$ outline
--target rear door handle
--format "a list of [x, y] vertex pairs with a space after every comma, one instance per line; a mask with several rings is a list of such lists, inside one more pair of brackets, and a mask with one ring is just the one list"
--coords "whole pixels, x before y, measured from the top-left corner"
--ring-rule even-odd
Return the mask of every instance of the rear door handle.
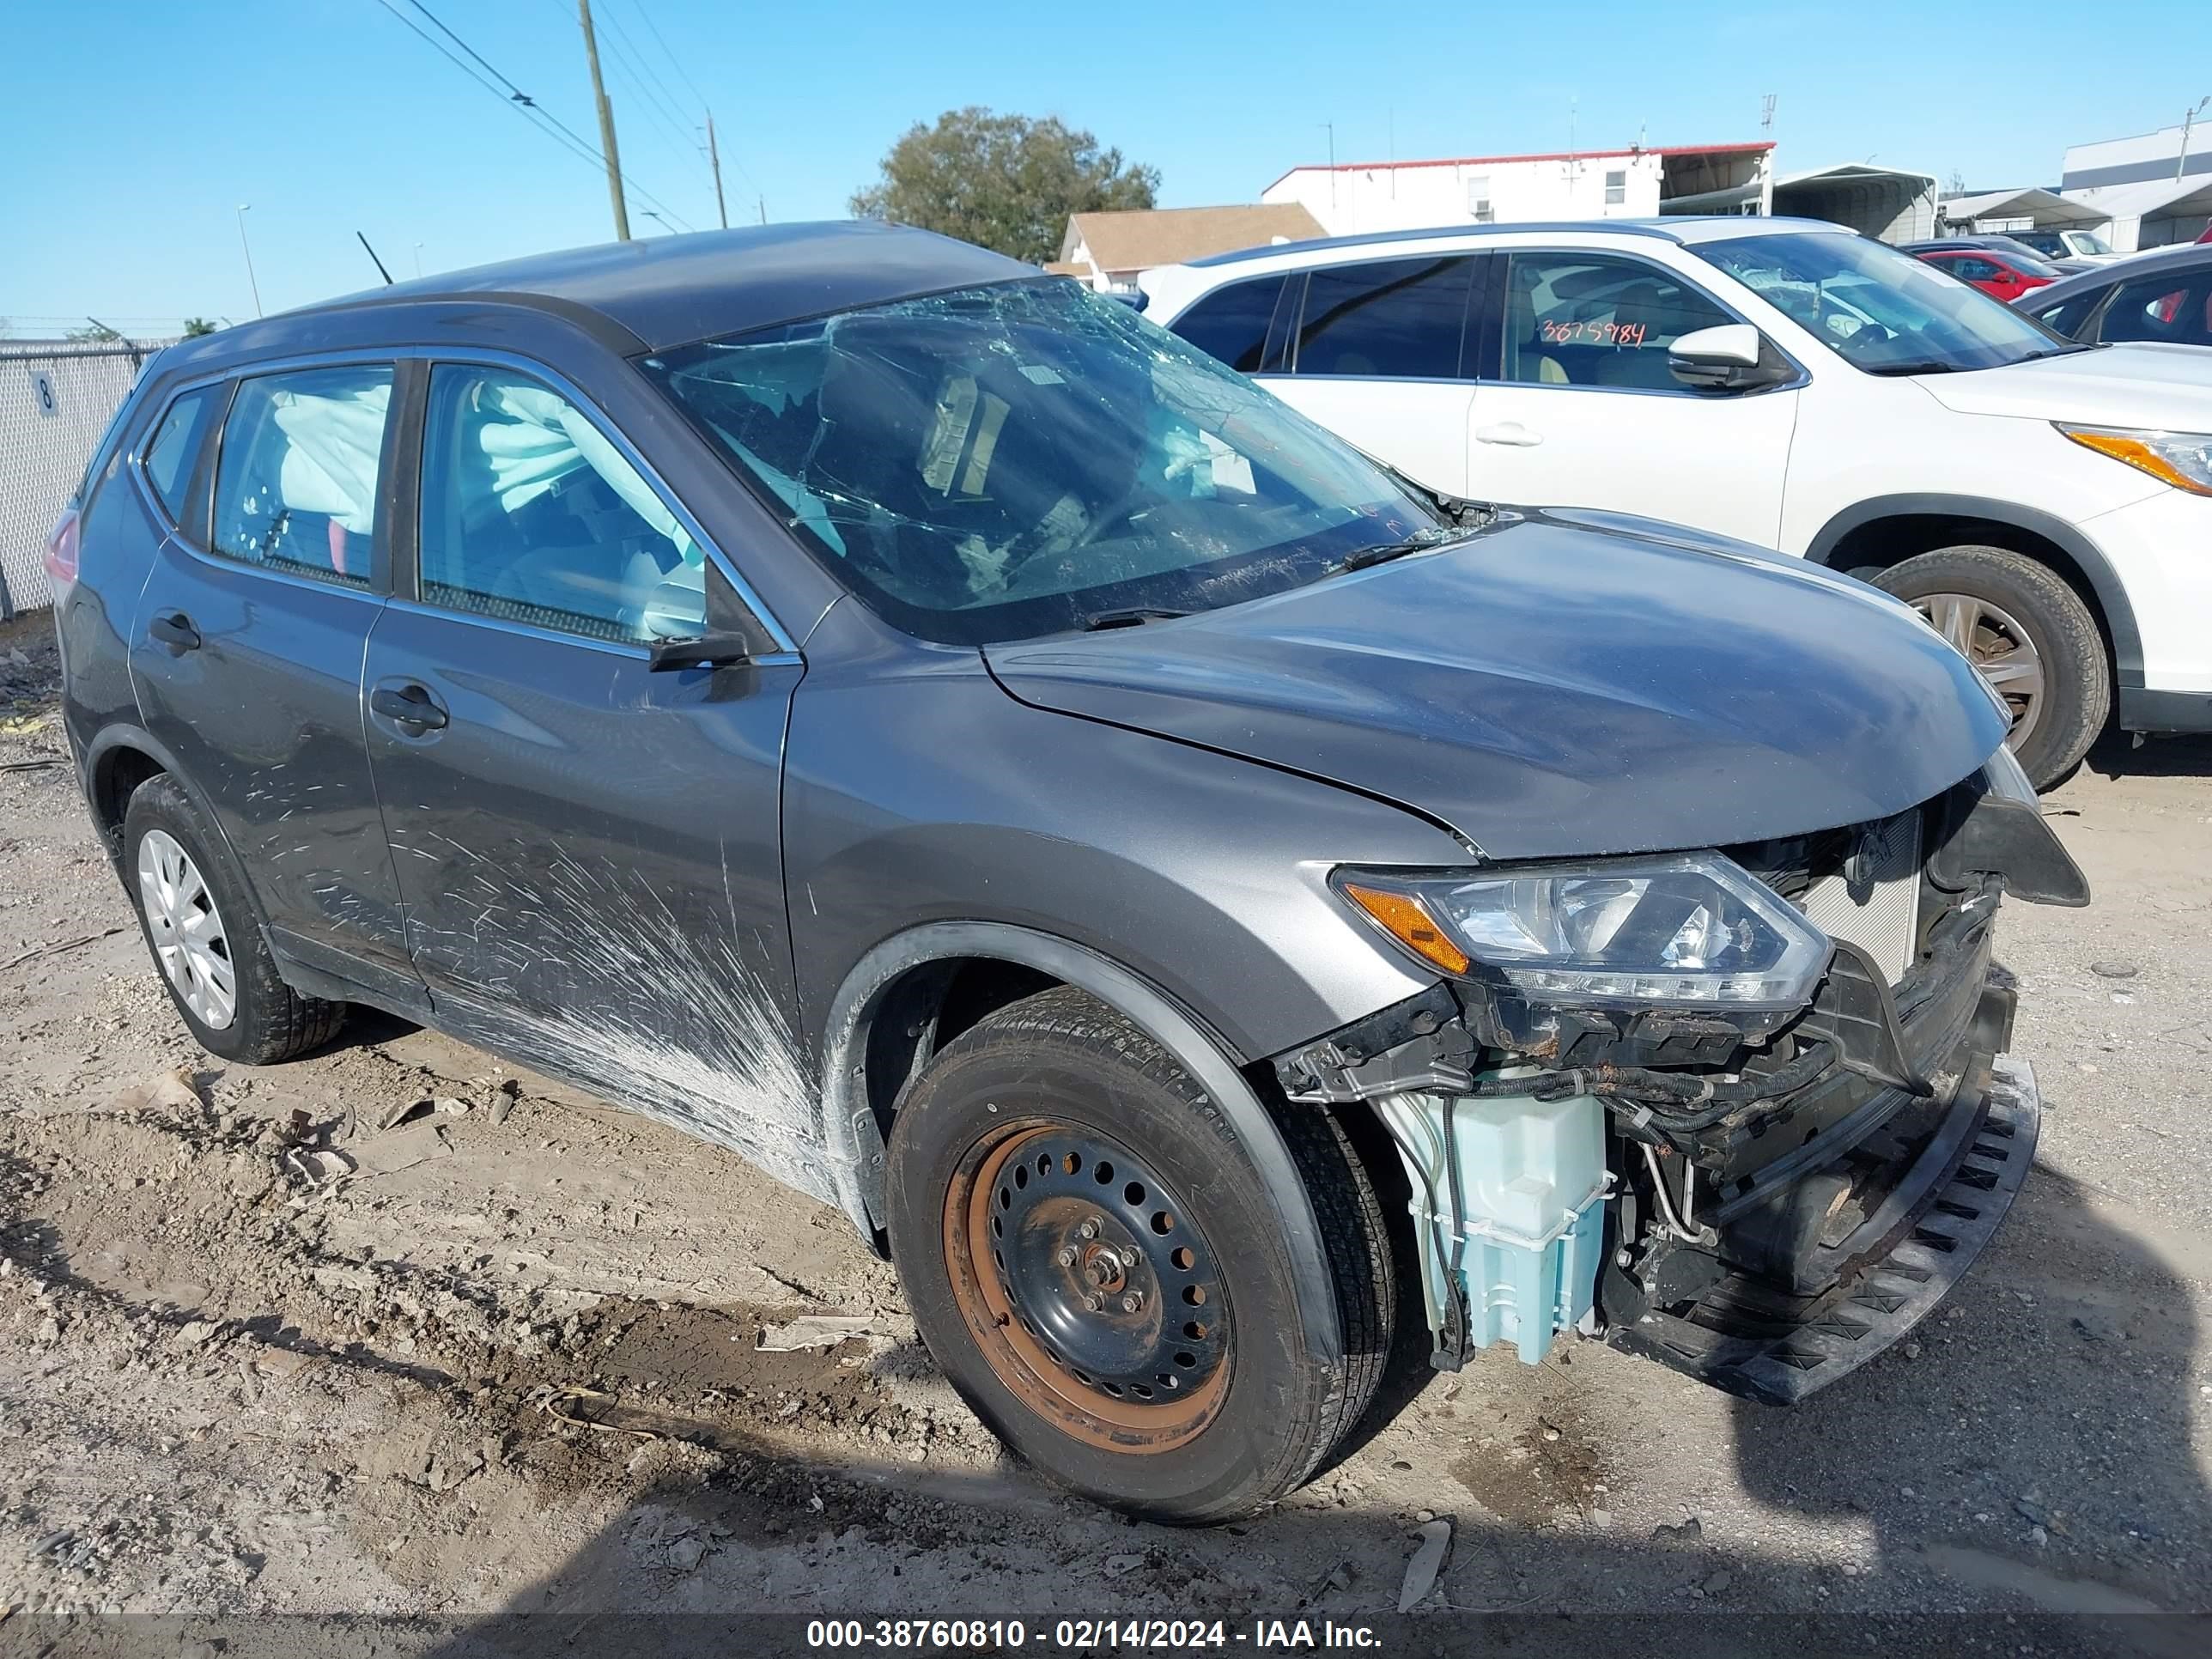
[[1477, 441], [1486, 444], [1511, 447], [1536, 447], [1543, 441], [1543, 436], [1516, 421], [1509, 421], [1478, 428], [1474, 434]]
[[181, 656], [185, 652], [200, 648], [202, 638], [185, 613], [179, 610], [155, 613], [149, 624], [148, 632], [151, 639], [167, 647], [173, 655]]
[[410, 736], [447, 726], [449, 715], [428, 690], [418, 684], [409, 683], [398, 685], [379, 686], [371, 692], [370, 707], [373, 712], [410, 731]]

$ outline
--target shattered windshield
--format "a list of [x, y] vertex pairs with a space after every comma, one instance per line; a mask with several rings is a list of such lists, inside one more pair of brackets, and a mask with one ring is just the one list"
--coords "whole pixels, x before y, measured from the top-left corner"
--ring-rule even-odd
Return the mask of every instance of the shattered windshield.
[[645, 359], [644, 367], [814, 553], [897, 627], [940, 642], [977, 644], [1095, 625], [1106, 617], [1212, 610], [1316, 580], [1377, 550], [1451, 535], [1435, 507], [1411, 496], [1377, 466], [1243, 378], [1133, 313], [1062, 280], [1050, 279], [953, 291], [694, 345]]

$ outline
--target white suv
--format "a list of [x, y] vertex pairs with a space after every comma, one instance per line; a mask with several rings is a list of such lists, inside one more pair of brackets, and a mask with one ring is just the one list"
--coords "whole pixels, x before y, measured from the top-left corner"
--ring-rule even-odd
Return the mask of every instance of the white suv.
[[1148, 314], [1420, 483], [1447, 494], [1532, 505], [1606, 508], [1674, 521], [1778, 549], [1866, 578], [1913, 604], [1972, 659], [2013, 711], [2013, 747], [2039, 785], [2069, 771], [2112, 714], [2136, 732], [2212, 731], [2212, 356], [2179, 346], [2081, 347], [1920, 262], [1830, 224], [1773, 219], [1688, 218], [1658, 222], [1449, 228], [1282, 246], [1152, 270], [1141, 278]]

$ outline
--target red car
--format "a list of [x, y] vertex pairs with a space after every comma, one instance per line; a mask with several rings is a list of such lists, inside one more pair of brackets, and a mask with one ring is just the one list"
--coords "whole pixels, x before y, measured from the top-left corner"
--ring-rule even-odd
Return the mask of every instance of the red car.
[[1935, 249], [1916, 252], [1916, 257], [2001, 301], [2014, 301], [2025, 294], [2057, 280], [2061, 274], [2056, 268], [2029, 257], [1977, 247], [1955, 250]]

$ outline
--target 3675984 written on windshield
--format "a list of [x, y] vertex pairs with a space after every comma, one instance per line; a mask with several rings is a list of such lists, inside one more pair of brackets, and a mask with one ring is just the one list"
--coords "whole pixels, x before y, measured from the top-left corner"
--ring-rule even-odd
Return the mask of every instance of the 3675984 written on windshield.
[[1237, 374], [1128, 311], [1060, 280], [991, 286], [897, 302], [662, 353], [644, 367], [820, 560], [896, 627], [944, 642], [979, 643], [1066, 629], [1105, 611], [1145, 607], [1180, 612], [1211, 609], [1318, 579], [1359, 553], [1434, 531], [1438, 515], [1362, 456]]

